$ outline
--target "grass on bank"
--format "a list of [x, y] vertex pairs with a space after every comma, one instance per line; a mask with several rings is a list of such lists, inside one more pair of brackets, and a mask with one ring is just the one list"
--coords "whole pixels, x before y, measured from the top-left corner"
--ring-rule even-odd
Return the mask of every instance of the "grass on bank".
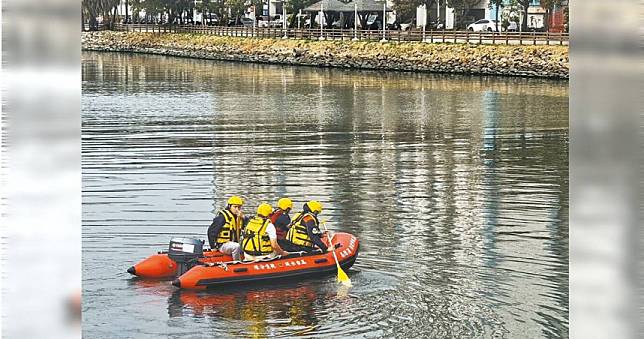
[[104, 31], [98, 33], [100, 40], [106, 39], [112, 44], [192, 50], [231, 51], [254, 55], [269, 54], [275, 55], [286, 54], [291, 55], [295, 52], [305, 53], [312, 56], [329, 55], [340, 57], [355, 57], [383, 59], [430, 60], [444, 62], [473, 60], [491, 60], [511, 63], [517, 60], [539, 60], [568, 67], [568, 46], [526, 45], [495, 45], [455, 43], [391, 42], [383, 43], [376, 41], [303, 40], [287, 39], [261, 38], [229, 37], [190, 33], [166, 33], [162, 34], [133, 32], [116, 32]]

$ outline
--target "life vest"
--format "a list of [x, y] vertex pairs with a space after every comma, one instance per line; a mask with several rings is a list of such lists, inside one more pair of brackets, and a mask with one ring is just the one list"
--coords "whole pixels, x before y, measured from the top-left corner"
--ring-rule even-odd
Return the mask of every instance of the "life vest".
[[294, 216], [293, 221], [292, 219], [291, 225], [293, 225], [301, 220], [306, 213], [302, 212], [297, 212]]
[[277, 239], [285, 239], [287, 234], [289, 225], [285, 226], [287, 228], [281, 228], [285, 225], [282, 225], [282, 227], [278, 227], [276, 223], [277, 219], [281, 216], [284, 215], [284, 210], [277, 208], [269, 217], [273, 225], [275, 225], [276, 231]]
[[316, 227], [320, 224], [314, 214], [310, 213], [299, 213], [294, 220], [292, 225], [287, 234], [286, 239], [292, 243], [296, 245], [308, 247], [314, 247], [313, 243], [311, 239], [308, 234], [306, 225], [302, 223], [305, 217], [309, 216], [314, 220]]
[[223, 216], [225, 220], [224, 224], [221, 229], [217, 237], [216, 242], [218, 246], [219, 246], [230, 241], [239, 242], [239, 225], [238, 221], [236, 217], [233, 213], [229, 211], [224, 209], [219, 211], [219, 214]]
[[271, 219], [264, 219], [259, 217], [255, 217], [249, 221], [245, 228], [244, 234], [244, 238], [242, 246], [243, 251], [246, 253], [255, 256], [271, 254], [273, 250], [268, 234], [266, 233], [266, 229]]
[[269, 217], [272, 223], [275, 225], [276, 220], [282, 215], [284, 211], [283, 210], [278, 208], [271, 213]]

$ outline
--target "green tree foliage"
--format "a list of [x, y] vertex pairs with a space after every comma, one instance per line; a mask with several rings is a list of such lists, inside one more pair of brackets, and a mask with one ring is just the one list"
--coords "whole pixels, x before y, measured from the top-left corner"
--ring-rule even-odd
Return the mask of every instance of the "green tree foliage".
[[214, 23], [216, 18], [220, 20], [224, 17], [225, 9], [223, 0], [203, 0], [197, 3], [196, 10], [202, 14], [203, 21], [201, 22], [204, 24], [210, 23]]
[[500, 8], [504, 6], [505, 0], [490, 0], [489, 5], [490, 8], [495, 8], [495, 16], [496, 24], [495, 31], [499, 32], [499, 18]]
[[138, 18], [139, 12], [144, 11], [148, 20], [152, 20], [156, 21], [160, 15], [164, 13], [165, 11], [166, 0], [132, 0], [133, 17]]
[[[209, 15], [214, 14], [219, 20], [218, 25], [227, 25], [230, 19], [239, 24], [239, 20], [249, 5], [254, 5], [256, 9], [256, 15], [261, 15], [262, 0], [202, 0], [200, 4], [198, 3], [196, 10], [204, 15], [204, 17], [209, 17]], [[229, 13], [228, 9], [230, 9], [230, 17]]]
[[133, 11], [133, 18], [138, 18], [139, 12], [144, 11], [148, 20], [159, 23], [163, 23], [161, 18], [165, 17], [168, 23], [184, 24], [192, 21], [195, 8], [195, 4], [194, 0], [130, 0]]
[[530, 5], [531, 0], [515, 0], [518, 5], [520, 6], [522, 13], [522, 21], [521, 23], [522, 31], [527, 31], [528, 29], [527, 23], [528, 21], [528, 9]]
[[[97, 17], [102, 16], [104, 23], [109, 23], [114, 21], [115, 17], [115, 13], [114, 9], [120, 2], [120, 0], [82, 0], [81, 4], [82, 16], [88, 19], [90, 30], [94, 30], [98, 29], [98, 24]], [[110, 18], [110, 14], [111, 10], [113, 13]]]
[[[394, 4], [393, 8], [396, 12], [397, 20], [400, 22], [405, 22], [416, 17], [416, 9], [418, 6], [425, 5], [426, 10], [429, 11], [429, 8], [437, 1], [433, 0], [394, 0]], [[426, 18], [429, 18], [428, 14]]]
[[194, 0], [171, 0], [166, 2], [166, 9], [168, 13], [169, 22], [175, 23], [184, 24], [188, 22], [192, 22], [194, 12], [195, 4]]
[[255, 16], [262, 16], [263, 14], [263, 5], [265, 4], [265, 0], [247, 0], [249, 1], [251, 6], [254, 6], [255, 10]]
[[506, 30], [510, 23], [510, 22], [514, 22], [519, 23], [520, 14], [521, 10], [520, 6], [518, 4], [517, 0], [510, 0], [509, 3], [506, 3], [501, 13], [501, 24]]
[[285, 4], [287, 12], [292, 13], [298, 13], [300, 9], [303, 9], [319, 1], [320, 0], [290, 0], [285, 3]]
[[246, 8], [247, 8], [246, 4], [246, 0], [225, 0], [225, 6], [230, 9], [231, 14], [231, 18], [235, 20], [236, 23], [238, 23], [240, 18], [243, 14]]
[[317, 0], [290, 0], [285, 3], [285, 4], [287, 12], [295, 14], [291, 18], [289, 25], [291, 27], [297, 27], [295, 15], [298, 15], [300, 9], [303, 9], [319, 1]]
[[470, 9], [475, 6], [480, 4], [484, 0], [447, 0], [447, 6], [453, 8], [454, 12], [455, 28], [464, 28], [467, 23], [463, 21], [465, 17], [469, 12]]

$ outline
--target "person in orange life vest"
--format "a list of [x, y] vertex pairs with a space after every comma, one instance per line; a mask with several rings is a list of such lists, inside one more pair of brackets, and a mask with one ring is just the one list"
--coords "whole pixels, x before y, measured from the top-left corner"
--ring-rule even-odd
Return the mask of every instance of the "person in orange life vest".
[[242, 245], [245, 260], [257, 260], [273, 258], [279, 255], [284, 256], [289, 255], [277, 244], [276, 230], [269, 217], [272, 211], [271, 205], [263, 203], [258, 206], [256, 217], [249, 220], [245, 227]]
[[244, 216], [241, 210], [244, 202], [242, 198], [238, 196], [233, 196], [228, 199], [226, 208], [219, 211], [217, 215], [209, 227], [207, 233], [209, 244], [212, 249], [228, 255], [231, 255], [235, 261], [240, 261], [241, 257], [240, 236], [241, 230], [247, 220]]
[[293, 206], [291, 199], [287, 198], [282, 198], [278, 200], [278, 208], [273, 211], [270, 216], [271, 222], [275, 227], [278, 241], [285, 239], [287, 233], [289, 229], [291, 223], [291, 219], [289, 213]]
[[322, 233], [319, 228], [319, 221], [317, 217], [322, 210], [322, 206], [320, 202], [312, 200], [304, 204], [303, 211], [296, 216], [291, 227], [288, 232], [283, 247], [286, 251], [293, 252], [302, 251], [311, 253], [318, 248], [325, 252], [326, 252], [330, 249], [323, 243], [320, 237]]

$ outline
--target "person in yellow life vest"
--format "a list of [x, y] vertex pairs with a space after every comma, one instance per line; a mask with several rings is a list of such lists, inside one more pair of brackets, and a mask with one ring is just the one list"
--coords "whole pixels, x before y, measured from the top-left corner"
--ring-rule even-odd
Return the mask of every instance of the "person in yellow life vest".
[[279, 255], [283, 256], [288, 255], [279, 245], [277, 242], [276, 230], [269, 217], [272, 212], [272, 208], [270, 204], [263, 203], [258, 206], [256, 217], [249, 220], [245, 227], [242, 245], [245, 260], [259, 260], [269, 258], [273, 258]]
[[329, 250], [320, 237], [322, 234], [319, 227], [318, 215], [322, 210], [322, 204], [317, 201], [313, 200], [304, 204], [302, 212], [294, 218], [292, 225], [287, 234], [286, 241], [282, 244], [284, 249], [290, 252], [304, 251], [309, 253], [318, 248], [325, 252]]
[[244, 215], [241, 210], [244, 203], [243, 199], [238, 196], [233, 196], [228, 199], [226, 208], [219, 211], [217, 215], [209, 227], [207, 233], [209, 244], [212, 249], [228, 255], [231, 255], [235, 261], [241, 261], [240, 233], [245, 221]]

